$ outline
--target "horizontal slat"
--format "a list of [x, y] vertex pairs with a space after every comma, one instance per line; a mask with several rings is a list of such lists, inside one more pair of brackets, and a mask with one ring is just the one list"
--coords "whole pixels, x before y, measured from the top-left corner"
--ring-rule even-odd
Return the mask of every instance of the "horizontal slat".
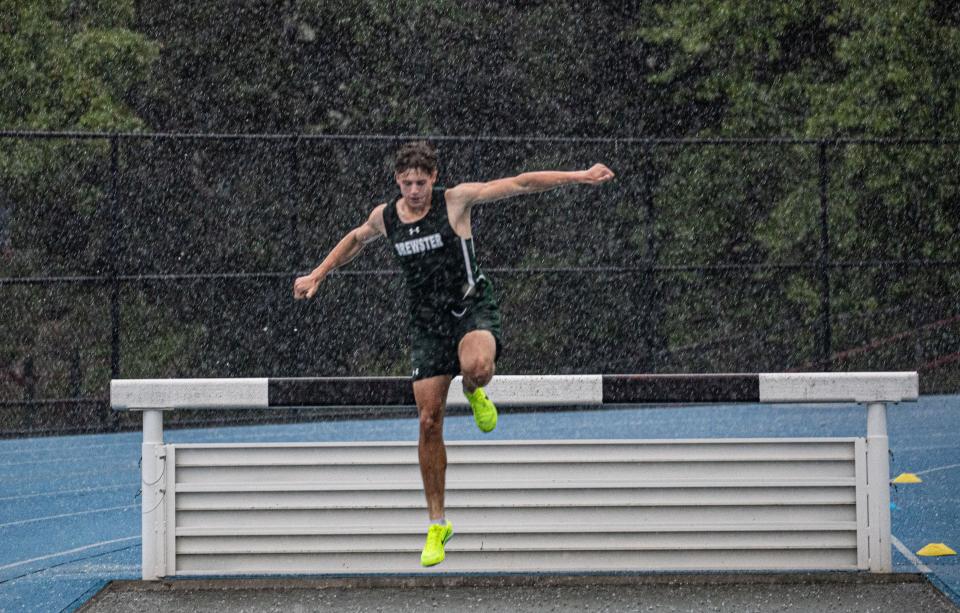
[[[829, 479], [816, 477], [808, 479], [757, 480], [740, 480], [728, 482], [712, 480], [695, 480], [679, 481], [666, 485], [660, 482], [645, 482], [610, 480], [600, 478], [587, 480], [516, 481], [474, 481], [469, 484], [457, 483], [447, 483], [446, 490], [448, 494], [461, 490], [490, 489], [510, 490], [514, 489], [529, 490], [549, 489], [562, 490], [599, 488], [604, 489], [632, 489], [695, 488], [718, 489], [743, 488], [792, 488], [851, 487], [856, 485], [854, 477]], [[366, 482], [343, 482], [339, 483], [315, 482], [263, 483], [258, 482], [240, 483], [182, 483], [177, 486], [178, 493], [194, 493], [287, 492], [355, 492], [360, 494], [372, 491], [414, 491], [422, 494], [422, 484], [416, 482], [385, 484]]]
[[856, 550], [804, 549], [750, 551], [725, 550], [688, 552], [682, 551], [618, 552], [603, 551], [499, 552], [451, 552], [442, 565], [425, 569], [419, 565], [419, 555], [408, 553], [386, 553], [375, 555], [343, 553], [324, 555], [277, 554], [252, 556], [228, 555], [177, 556], [177, 572], [184, 575], [223, 574], [296, 574], [378, 572], [428, 573], [582, 571], [585, 567], [596, 571], [665, 570], [775, 569], [804, 570], [823, 569], [857, 569]]
[[[569, 534], [636, 533], [741, 532], [833, 532], [856, 531], [856, 521], [821, 521], [809, 523], [790, 521], [776, 523], [752, 522], [748, 524], [742, 522], [730, 523], [705, 523], [694, 525], [660, 524], [650, 522], [621, 524], [611, 523], [593, 523], [578, 525], [568, 523], [521, 526], [515, 524], [497, 528], [496, 534]], [[206, 527], [176, 527], [176, 537], [273, 536], [350, 535], [415, 535], [421, 539], [424, 534], [424, 521], [422, 517], [417, 521], [404, 524], [320, 526], [243, 527], [212, 528]], [[458, 518], [455, 528], [457, 535], [491, 533], [488, 527], [463, 525]]]
[[[526, 551], [595, 550], [602, 549], [614, 551], [724, 550], [803, 549], [821, 548], [842, 549], [856, 548], [856, 531], [834, 532], [813, 532], [636, 533], [632, 532], [500, 534], [493, 533], [471, 534], [457, 534], [446, 548], [449, 552], [472, 551]], [[424, 533], [405, 535], [377, 535], [362, 537], [351, 535], [312, 536], [203, 537], [178, 539], [177, 554], [204, 554], [241, 553], [254, 554], [275, 553], [402, 552], [419, 553], [424, 544]]]
[[[774, 522], [855, 521], [855, 507], [851, 505], [808, 506], [793, 505], [785, 507], [767, 506], [737, 507], [605, 507], [600, 509], [588, 507], [552, 507], [530, 508], [500, 507], [465, 508], [457, 510], [457, 525], [472, 526], [486, 526], [493, 529], [513, 524], [534, 525], [538, 523], [556, 524], [566, 521], [576, 523], [603, 522], [650, 522], [662, 524], [756, 522]], [[396, 522], [423, 523], [424, 509], [375, 509], [351, 509], [272, 511], [178, 511], [176, 525], [186, 527], [208, 527], [251, 526], [274, 527], [287, 526], [381, 524]]]
[[[708, 438], [688, 439], [678, 438], [656, 439], [558, 439], [488, 440], [450, 440], [445, 443], [448, 448], [484, 448], [495, 447], [518, 448], [527, 447], [534, 448], [557, 445], [568, 446], [572, 449], [596, 446], [608, 447], [627, 446], [693, 445], [713, 446], [785, 444], [830, 444], [856, 441], [858, 437], [774, 437], [772, 438]], [[200, 448], [217, 449], [244, 449], [255, 450], [269, 448], [330, 448], [341, 449], [358, 448], [417, 447], [418, 443], [414, 440], [372, 441], [284, 442], [224, 442], [178, 443], [174, 444], [181, 449], [196, 449]]]
[[[710, 488], [684, 489], [662, 488], [658, 489], [508, 490], [453, 490], [446, 493], [446, 508], [452, 510], [460, 508], [489, 506], [540, 507], [549, 505], [602, 507], [619, 505], [640, 506], [699, 506], [825, 504], [855, 504], [855, 488], [794, 488], [714, 489]], [[355, 491], [310, 493], [304, 492], [180, 493], [175, 501], [177, 510], [326, 509], [351, 508], [425, 508], [423, 492], [410, 489], [403, 491]]]
[[[855, 478], [853, 461], [803, 461], [799, 462], [742, 462], [731, 464], [704, 462], [674, 462], [646, 463], [614, 462], [587, 464], [573, 463], [484, 465], [468, 464], [450, 464], [447, 470], [447, 482], [469, 483], [476, 481], [488, 481], [495, 476], [509, 482], [523, 481], [584, 480], [600, 476], [610, 476], [670, 484], [674, 481], [699, 480], [729, 481], [801, 478], [812, 474], [822, 478]], [[418, 466], [369, 465], [365, 466], [309, 466], [222, 468], [200, 467], [177, 467], [176, 478], [179, 483], [210, 482], [214, 483], [285, 482], [354, 482], [364, 480], [374, 483], [415, 483], [420, 481]]]
[[[599, 444], [563, 442], [503, 445], [451, 443], [447, 445], [448, 464], [552, 463], [557, 462], [597, 463], [630, 461], [635, 462], [714, 462], [824, 460], [852, 460], [854, 456], [854, 439], [783, 442], [777, 441], [719, 444], [705, 441], [642, 443], [632, 442]], [[177, 467], [216, 466], [289, 466], [322, 464], [327, 465], [379, 465], [383, 464], [416, 465], [418, 461], [416, 444], [385, 443], [365, 446], [292, 446], [286, 445], [251, 447], [219, 446], [177, 446]]]

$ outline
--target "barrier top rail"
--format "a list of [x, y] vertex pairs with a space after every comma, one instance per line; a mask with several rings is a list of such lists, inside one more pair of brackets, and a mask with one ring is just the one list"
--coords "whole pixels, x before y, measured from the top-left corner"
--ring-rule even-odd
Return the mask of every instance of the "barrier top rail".
[[[858, 373], [649, 374], [621, 375], [498, 375], [486, 389], [499, 406], [591, 406], [616, 404], [750, 402], [773, 403], [862, 403], [915, 401], [920, 396], [917, 372], [867, 372]], [[112, 380], [111, 385], [111, 405], [116, 410], [181, 409], [265, 409], [270, 408], [416, 406], [410, 381], [408, 377], [311, 377], [304, 378], [172, 379], [144, 379]], [[457, 385], [452, 385], [447, 405], [458, 406], [467, 404]]]

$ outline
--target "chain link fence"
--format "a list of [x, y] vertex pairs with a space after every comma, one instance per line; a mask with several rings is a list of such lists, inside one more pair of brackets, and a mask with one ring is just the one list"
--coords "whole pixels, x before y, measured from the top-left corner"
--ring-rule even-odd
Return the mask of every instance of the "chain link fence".
[[[597, 188], [576, 186], [480, 206], [473, 214], [478, 256], [503, 306], [505, 350], [497, 370], [504, 373], [740, 372], [807, 370], [919, 370], [925, 394], [960, 390], [960, 178], [960, 140], [602, 139], [432, 137], [439, 149], [442, 185], [496, 178], [536, 169], [578, 169], [602, 160], [617, 173], [616, 181]], [[385, 243], [371, 245], [349, 266], [331, 276], [309, 303], [292, 300], [292, 280], [315, 266], [343, 235], [396, 192], [391, 170], [394, 152], [405, 136], [93, 134], [0, 132], [0, 436], [19, 436], [117, 430], [136, 426], [129, 416], [112, 415], [107, 402], [111, 378], [402, 375], [408, 371], [403, 285]], [[319, 412], [244, 414], [246, 421], [318, 418]], [[220, 415], [183, 413], [174, 417], [184, 425], [223, 423]]]

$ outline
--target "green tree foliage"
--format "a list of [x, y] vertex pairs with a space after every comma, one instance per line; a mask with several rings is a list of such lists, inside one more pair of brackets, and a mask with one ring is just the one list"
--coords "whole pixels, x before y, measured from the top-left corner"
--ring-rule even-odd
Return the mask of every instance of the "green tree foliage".
[[65, 0], [4, 0], [1, 9], [5, 19], [0, 39], [0, 122], [5, 128], [46, 129], [131, 130], [143, 125], [128, 103], [129, 95], [146, 77], [157, 48], [143, 36], [129, 28], [133, 19], [133, 3], [125, 0], [106, 0], [99, 2], [72, 2]]
[[[0, 124], [7, 129], [115, 131], [145, 128], [130, 103], [131, 94], [145, 81], [158, 48], [130, 27], [134, 17], [132, 1], [108, 0], [93, 2], [3, 0], [0, 6]], [[9, 226], [4, 229], [9, 241], [0, 257], [1, 275], [95, 273], [104, 271], [106, 212], [105, 189], [108, 179], [109, 149], [104, 142], [3, 139], [0, 143], [0, 207]], [[105, 336], [109, 339], [109, 317], [105, 318], [103, 293], [88, 288], [9, 286], [3, 288], [3, 302], [14, 310], [3, 315], [11, 325], [0, 326], [0, 374], [23, 373], [25, 360], [34, 359], [38, 395], [50, 397], [78, 395], [102, 388], [104, 372], [81, 372], [76, 363], [102, 363]], [[0, 376], [2, 396], [15, 399], [21, 393], [13, 386], [22, 376]]]
[[625, 36], [636, 19], [644, 19], [645, 12], [629, 7], [586, 6], [572, 1], [517, 3], [493, 1], [352, 0], [269, 3], [246, 0], [238, 2], [179, 3], [172, 7], [145, 2], [139, 4], [139, 29], [163, 43], [158, 77], [142, 102], [142, 110], [156, 130], [232, 132], [411, 133], [475, 134], [660, 134], [671, 126], [654, 101], [658, 90], [646, 83], [648, 44], [637, 44]]
[[[957, 13], [951, 3], [929, 0], [878, 5], [860, 0], [759, 3], [728, 0], [709, 3], [675, 2], [657, 7], [658, 23], [640, 30], [640, 36], [667, 51], [666, 63], [653, 80], [669, 87], [680, 100], [701, 100], [723, 110], [712, 125], [695, 133], [700, 136], [776, 135], [817, 138], [845, 136], [896, 137], [957, 136], [960, 119], [956, 82], [951, 73], [960, 51]], [[663, 232], [667, 240], [665, 257], [683, 259], [691, 248], [714, 246], [697, 250], [704, 263], [716, 263], [739, 251], [751, 254], [746, 260], [809, 262], [818, 252], [819, 152], [815, 147], [773, 147], [758, 157], [755, 152], [733, 155], [729, 149], [707, 147], [685, 152], [670, 164], [665, 184], [682, 186], [661, 193]], [[920, 146], [895, 149], [881, 145], [854, 145], [828, 150], [831, 255], [836, 260], [957, 259], [957, 147]], [[955, 273], [865, 267], [854, 274], [834, 273], [833, 287], [836, 345], [843, 348], [919, 326], [956, 308], [943, 298], [959, 291]], [[779, 279], [781, 291], [794, 305], [795, 322], [800, 326], [816, 324], [820, 281], [809, 273], [792, 273]], [[769, 312], [764, 303], [749, 299], [738, 305], [732, 318], [746, 326], [762, 322], [771, 327], [786, 314]], [[708, 291], [692, 312], [711, 314], [720, 294]], [[809, 356], [793, 355], [785, 365], [809, 363]], [[681, 312], [672, 318], [678, 331], [684, 328]]]
[[[16, 2], [6, 0], [3, 7], [4, 18], [10, 18], [0, 39], [0, 125], [10, 129], [115, 131], [140, 129], [144, 126], [128, 103], [133, 90], [146, 79], [157, 47], [129, 28], [134, 11], [130, 2], [77, 3], [64, 1]], [[101, 264], [88, 246], [97, 240], [91, 228], [102, 212], [108, 152], [104, 142], [72, 142], [53, 140], [4, 140], [0, 152], [0, 205], [13, 211], [11, 225], [20, 242], [18, 254], [35, 252], [43, 259], [45, 272], [57, 272], [63, 265], [69, 270], [86, 270]]]

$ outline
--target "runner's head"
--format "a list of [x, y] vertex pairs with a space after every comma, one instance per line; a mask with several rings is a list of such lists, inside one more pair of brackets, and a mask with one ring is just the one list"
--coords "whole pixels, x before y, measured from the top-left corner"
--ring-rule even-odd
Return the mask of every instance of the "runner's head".
[[398, 175], [412, 169], [418, 169], [429, 175], [436, 173], [438, 168], [437, 161], [437, 154], [434, 146], [425, 141], [412, 141], [403, 144], [397, 152], [394, 171]]
[[434, 147], [425, 141], [415, 141], [403, 144], [397, 153], [395, 165], [395, 178], [402, 194], [409, 204], [415, 208], [429, 203], [432, 190], [438, 176], [436, 151]]

